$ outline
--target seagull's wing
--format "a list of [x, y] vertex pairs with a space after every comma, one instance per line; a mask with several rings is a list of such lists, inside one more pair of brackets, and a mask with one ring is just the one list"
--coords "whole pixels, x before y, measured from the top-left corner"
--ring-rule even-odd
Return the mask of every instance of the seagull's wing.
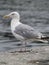
[[25, 39], [29, 39], [36, 38], [34, 39], [41, 37], [42, 35], [42, 34], [33, 29], [31, 26], [23, 24], [21, 24], [17, 26], [14, 31], [15, 33], [25, 38]]

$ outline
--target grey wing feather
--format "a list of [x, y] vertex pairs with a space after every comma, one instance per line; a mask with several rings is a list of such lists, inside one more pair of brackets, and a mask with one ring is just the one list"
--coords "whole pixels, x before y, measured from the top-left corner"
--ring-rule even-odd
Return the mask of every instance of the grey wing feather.
[[37, 38], [39, 37], [39, 32], [35, 31], [32, 27], [24, 24], [20, 24], [22, 25], [17, 26], [14, 31], [17, 35], [18, 34], [26, 39]]

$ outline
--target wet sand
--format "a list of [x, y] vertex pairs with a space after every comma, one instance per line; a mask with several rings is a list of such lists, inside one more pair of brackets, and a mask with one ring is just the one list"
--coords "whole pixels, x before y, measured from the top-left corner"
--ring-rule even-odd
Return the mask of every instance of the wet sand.
[[28, 51], [28, 49], [25, 53], [25, 51], [23, 52], [19, 52], [15, 49], [16, 50], [12, 50], [5, 52], [0, 52], [0, 65], [49, 65], [49, 46], [43, 46], [39, 47], [34, 47]]

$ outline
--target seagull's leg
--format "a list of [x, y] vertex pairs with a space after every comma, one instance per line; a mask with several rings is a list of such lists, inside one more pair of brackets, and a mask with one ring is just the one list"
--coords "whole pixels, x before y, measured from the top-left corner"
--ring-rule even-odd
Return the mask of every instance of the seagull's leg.
[[26, 49], [27, 42], [25, 41], [23, 41], [23, 43], [22, 47], [24, 52], [28, 51]]
[[26, 51], [26, 46], [27, 42], [25, 41], [21, 41], [22, 45], [20, 49], [20, 52], [22, 52]]
[[26, 48], [27, 42], [25, 40], [25, 51], [27, 51]]
[[[21, 53], [22, 51], [23, 46], [21, 45], [20, 50]], [[23, 43], [21, 40], [21, 44]]]
[[25, 51], [23, 50], [24, 46], [24, 41], [21, 41], [21, 45], [22, 44], [20, 49], [20, 53], [21, 52]]

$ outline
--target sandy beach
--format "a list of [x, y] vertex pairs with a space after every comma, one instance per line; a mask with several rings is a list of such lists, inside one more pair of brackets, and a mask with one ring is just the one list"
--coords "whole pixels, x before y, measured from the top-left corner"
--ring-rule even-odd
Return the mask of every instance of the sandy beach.
[[26, 52], [20, 52], [16, 51], [16, 48], [15, 50], [11, 50], [6, 52], [0, 52], [0, 65], [46, 65], [44, 64], [49, 65], [49, 46], [42, 46], [40, 47], [33, 47], [30, 51]]

